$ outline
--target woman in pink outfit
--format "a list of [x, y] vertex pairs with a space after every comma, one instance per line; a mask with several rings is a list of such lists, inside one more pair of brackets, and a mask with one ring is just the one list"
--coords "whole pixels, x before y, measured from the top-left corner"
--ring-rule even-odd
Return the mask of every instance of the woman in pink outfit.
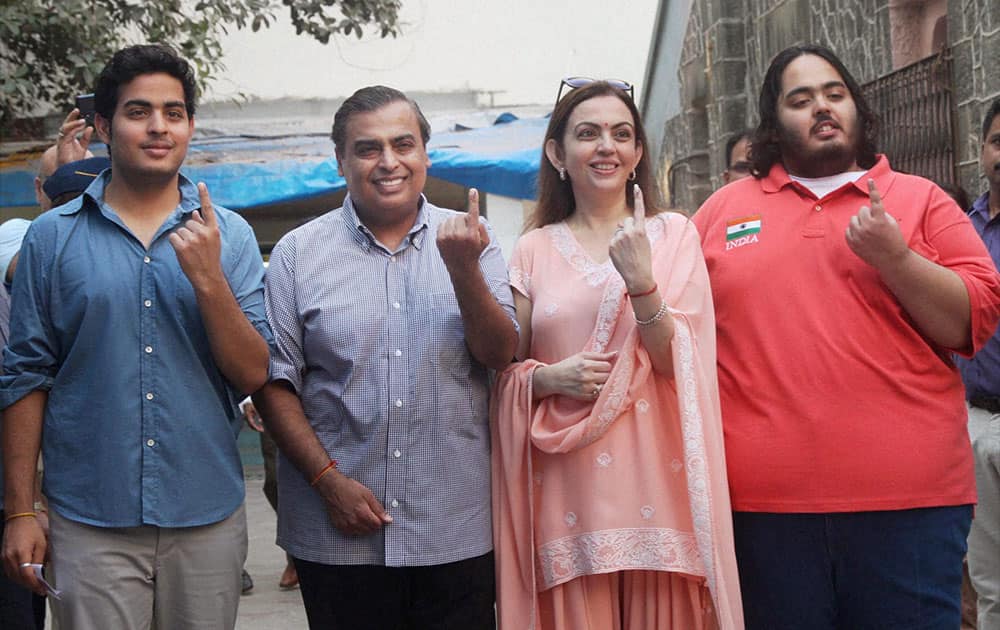
[[513, 253], [510, 272], [521, 333], [518, 360], [499, 376], [491, 406], [493, 430], [494, 529], [500, 626], [504, 630], [686, 630], [743, 628], [733, 542], [716, 377], [714, 318], [708, 278], [695, 228], [683, 215], [644, 207], [642, 191], [654, 192], [639, 115], [625, 82], [565, 80], [572, 90], [556, 104], [547, 132], [539, 181], [539, 203]]

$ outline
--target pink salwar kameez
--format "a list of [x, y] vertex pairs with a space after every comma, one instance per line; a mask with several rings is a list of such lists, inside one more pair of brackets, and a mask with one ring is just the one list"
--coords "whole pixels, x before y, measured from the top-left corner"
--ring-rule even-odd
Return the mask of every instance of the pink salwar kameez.
[[[493, 464], [493, 512], [500, 628], [504, 630], [666, 629], [743, 628], [743, 622], [734, 550], [715, 367], [715, 334], [711, 292], [696, 230], [682, 214], [662, 213], [646, 221], [653, 250], [653, 273], [675, 327], [672, 348], [674, 378], [657, 375], [641, 342], [622, 280], [610, 261], [594, 264], [563, 222], [524, 234], [514, 251], [510, 271], [512, 287], [532, 301], [530, 358], [512, 365], [498, 377], [491, 405]], [[616, 352], [612, 371], [595, 402], [583, 402], [557, 395], [533, 402], [532, 377], [539, 363], [552, 364], [581, 351]]]

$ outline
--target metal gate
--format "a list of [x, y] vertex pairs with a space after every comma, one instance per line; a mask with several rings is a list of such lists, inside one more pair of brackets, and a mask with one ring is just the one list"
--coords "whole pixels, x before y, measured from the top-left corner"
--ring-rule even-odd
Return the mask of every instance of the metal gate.
[[887, 155], [894, 170], [915, 174], [942, 183], [955, 183], [954, 134], [954, 119], [951, 88], [952, 64], [950, 49], [945, 48], [941, 53], [904, 67], [864, 85], [863, 90], [879, 119], [878, 142], [879, 150]]

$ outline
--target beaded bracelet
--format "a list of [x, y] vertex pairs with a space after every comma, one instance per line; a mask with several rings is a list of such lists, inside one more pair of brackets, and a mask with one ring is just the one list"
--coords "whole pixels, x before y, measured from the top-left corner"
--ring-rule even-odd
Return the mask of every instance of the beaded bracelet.
[[337, 467], [337, 461], [331, 459], [329, 463], [323, 468], [317, 474], [310, 483], [310, 487], [311, 486], [315, 487], [320, 480], [329, 472]]
[[28, 517], [37, 517], [37, 513], [33, 511], [28, 512], [24, 512], [11, 514], [5, 517], [5, 522], [8, 522], [17, 518]]
[[636, 324], [641, 327], [648, 326], [660, 321], [666, 314], [669, 311], [665, 300], [661, 300], [661, 304], [659, 309], [654, 316], [647, 320], [640, 320], [633, 314]]

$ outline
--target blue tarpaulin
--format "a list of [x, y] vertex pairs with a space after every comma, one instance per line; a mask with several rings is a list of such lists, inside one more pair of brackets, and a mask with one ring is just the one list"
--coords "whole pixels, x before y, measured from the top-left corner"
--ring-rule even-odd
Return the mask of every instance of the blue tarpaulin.
[[[198, 138], [191, 143], [183, 172], [194, 181], [205, 181], [215, 202], [230, 208], [238, 209], [308, 198], [341, 190], [347, 185], [337, 173], [332, 142], [327, 135], [312, 135], [250, 138], [242, 136]], [[512, 119], [504, 114], [493, 126], [434, 134], [427, 147], [431, 161], [430, 176], [490, 193], [522, 199], [534, 199], [536, 195], [536, 179], [547, 118]], [[23, 167], [0, 170], [0, 207], [35, 206], [33, 183], [34, 172]]]

